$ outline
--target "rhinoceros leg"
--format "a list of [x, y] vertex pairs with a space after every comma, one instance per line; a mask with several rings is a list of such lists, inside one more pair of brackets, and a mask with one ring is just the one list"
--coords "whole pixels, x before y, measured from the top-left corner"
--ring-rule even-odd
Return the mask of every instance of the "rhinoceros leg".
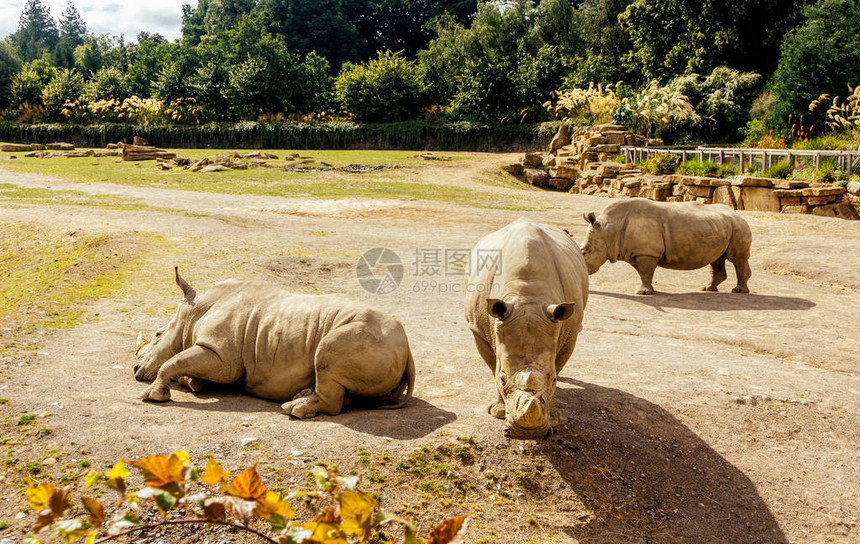
[[[475, 343], [479, 353], [492, 372], [495, 380], [496, 372], [496, 360], [495, 353], [491, 345], [472, 330]], [[488, 406], [487, 411], [494, 417], [501, 419], [505, 419], [505, 403], [501, 395], [497, 390], [496, 400]]]
[[737, 293], [749, 293], [749, 289], [747, 283], [751, 275], [751, 269], [747, 258], [737, 258], [732, 261], [735, 268], [737, 277], [737, 283], [736, 287], [732, 289], [732, 292]]
[[718, 291], [718, 285], [727, 279], [726, 267], [725, 266], [726, 258], [725, 254], [710, 265], [711, 269], [711, 279], [709, 284], [701, 289], [704, 291]]
[[634, 265], [640, 276], [641, 284], [640, 288], [636, 291], [636, 294], [643, 295], [652, 295], [654, 292], [652, 284], [652, 279], [658, 263], [658, 259], [654, 257], [644, 256], [636, 256]]
[[170, 400], [170, 391], [169, 384], [173, 380], [183, 376], [190, 378], [202, 378], [219, 383], [231, 383], [237, 380], [242, 376], [233, 375], [228, 365], [224, 365], [218, 355], [211, 350], [196, 344], [174, 356], [162, 365], [153, 383], [145, 389], [140, 396], [143, 400], [161, 402]]

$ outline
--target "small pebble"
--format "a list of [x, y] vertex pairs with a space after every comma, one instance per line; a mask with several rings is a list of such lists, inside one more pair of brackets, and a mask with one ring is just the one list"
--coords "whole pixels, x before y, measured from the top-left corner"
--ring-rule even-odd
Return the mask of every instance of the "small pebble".
[[255, 443], [259, 441], [259, 437], [246, 437], [241, 440], [241, 446], [244, 447]]

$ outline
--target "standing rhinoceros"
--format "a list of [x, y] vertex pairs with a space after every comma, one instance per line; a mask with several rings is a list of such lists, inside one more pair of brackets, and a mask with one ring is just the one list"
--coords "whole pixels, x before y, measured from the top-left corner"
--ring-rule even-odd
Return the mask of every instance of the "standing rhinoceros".
[[371, 308], [344, 301], [340, 296], [295, 295], [275, 285], [261, 282], [226, 280], [199, 295], [180, 275], [176, 269], [176, 281], [185, 295], [171, 321], [157, 330], [149, 343], [144, 343], [139, 334], [135, 378], [141, 381], [155, 381], [140, 394], [144, 400], [169, 401], [171, 380], [179, 378], [195, 391], [199, 391], [203, 380], [225, 384], [241, 381], [245, 391], [259, 397], [284, 403], [281, 408], [293, 417], [306, 418], [322, 413], [333, 415], [340, 413], [343, 405], [354, 397], [369, 398], [386, 408], [402, 407], [413, 395], [415, 368], [405, 331], [397, 320]]
[[493, 416], [506, 419], [506, 434], [514, 438], [544, 438], [559, 421], [559, 414], [552, 404], [558, 374], [573, 353], [588, 297], [588, 274], [579, 248], [570, 236], [560, 229], [520, 219], [480, 240], [472, 251], [471, 272], [466, 288], [465, 314], [479, 352], [495, 377], [497, 398], [488, 410]]
[[606, 206], [598, 217], [592, 212], [583, 215], [589, 225], [582, 252], [590, 274], [594, 274], [607, 259], [613, 263], [622, 260], [632, 265], [640, 275], [641, 285], [636, 294], [653, 295], [652, 277], [657, 266], [679, 270], [693, 270], [711, 264], [711, 282], [702, 290], [717, 291], [717, 286], [727, 278], [725, 260], [732, 262], [736, 270], [737, 285], [732, 292], [749, 293], [747, 282], [752, 273], [748, 262], [752, 237], [749, 225], [739, 214], [727, 206], [719, 204], [705, 205], [699, 202], [667, 203], [640, 198], [618, 200]]

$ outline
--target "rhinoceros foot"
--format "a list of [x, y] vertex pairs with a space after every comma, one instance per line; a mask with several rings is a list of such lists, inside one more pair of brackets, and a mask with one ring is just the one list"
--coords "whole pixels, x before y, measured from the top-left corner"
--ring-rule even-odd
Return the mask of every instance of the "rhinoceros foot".
[[169, 384], [166, 383], [162, 384], [157, 380], [140, 393], [140, 398], [145, 401], [164, 402], [170, 400], [170, 391]]
[[505, 419], [505, 413], [506, 415], [504, 400], [499, 400], [489, 405], [487, 410], [490, 415], [497, 418], [501, 419]]
[[703, 286], [702, 291], [711, 292], [717, 292], [718, 290], [718, 288], [716, 286], [708, 285], [704, 287]]
[[740, 286], [733, 288], [732, 291], [734, 293], [748, 293], [750, 292], [748, 287], [738, 287]]
[[647, 287], [642, 287], [636, 291], [637, 296], [638, 295], [652, 295], [655, 293], [654, 292], [653, 288]]
[[282, 409], [286, 414], [299, 419], [311, 418], [315, 416], [319, 413], [320, 409], [319, 403], [315, 395], [312, 392], [311, 395], [297, 398], [281, 405]]

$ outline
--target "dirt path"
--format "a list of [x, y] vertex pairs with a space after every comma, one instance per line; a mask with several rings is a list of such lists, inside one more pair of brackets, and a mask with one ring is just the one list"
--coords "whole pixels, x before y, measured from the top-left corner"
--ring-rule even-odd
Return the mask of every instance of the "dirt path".
[[[458, 277], [415, 275], [416, 253], [470, 248], [479, 237], [522, 215], [568, 228], [579, 242], [584, 238], [583, 212], [602, 209], [607, 199], [483, 186], [474, 180], [492, 160], [454, 167], [442, 165], [420, 171], [421, 181], [438, 180], [494, 194], [514, 194], [528, 211], [485, 209], [442, 202], [345, 199], [331, 201], [212, 194], [105, 184], [78, 184], [0, 170], [0, 183], [108, 194], [201, 215], [37, 205], [0, 207], [2, 218], [66, 231], [152, 235], [163, 240], [115, 296], [91, 304], [88, 320], [76, 328], [47, 333], [36, 357], [2, 362], [8, 377], [0, 386], [0, 396], [6, 397], [4, 432], [17, 437], [16, 458], [41, 459], [44, 471], [55, 476], [73, 472], [83, 459], [102, 470], [120, 456], [127, 459], [184, 448], [198, 461], [210, 453], [234, 470], [260, 461], [264, 477], [290, 489], [304, 484], [314, 460], [334, 461], [345, 471], [380, 475], [364, 483], [380, 492], [385, 508], [412, 514], [426, 527], [447, 515], [471, 513], [474, 519], [468, 542], [856, 542], [860, 536], [860, 333], [860, 222], [747, 213], [754, 237], [750, 296], [698, 292], [708, 273], [657, 270], [654, 297], [635, 296], [636, 274], [627, 264], [606, 265], [593, 277], [583, 332], [556, 393], [565, 417], [560, 433], [545, 441], [527, 444], [502, 438], [502, 423], [484, 412], [493, 392], [490, 374], [477, 355], [464, 322]], [[176, 389], [169, 405], [142, 404], [131, 372], [134, 338], [139, 329], [151, 331], [169, 316], [178, 297], [170, 273], [175, 263], [199, 290], [225, 277], [268, 277], [301, 291], [342, 293], [396, 315], [406, 326], [418, 370], [417, 398], [409, 407], [395, 412], [356, 410], [311, 421], [290, 420], [272, 403], [223, 391], [195, 395]], [[392, 248], [407, 266], [403, 282], [393, 294], [378, 297], [363, 291], [354, 276], [357, 257], [374, 246]], [[397, 459], [410, 463], [423, 446], [438, 453], [448, 472], [396, 471]], [[36, 440], [14, 435], [16, 419], [23, 413], [40, 414], [51, 433]], [[0, 504], [0, 520], [8, 520], [14, 533], [23, 497], [10, 493]], [[445, 457], [445, 448], [466, 438], [472, 454], [465, 461]], [[11, 467], [0, 485], [14, 491], [20, 467]], [[241, 447], [242, 438], [258, 438], [252, 446]], [[360, 449], [370, 453], [370, 462], [360, 460]]]

